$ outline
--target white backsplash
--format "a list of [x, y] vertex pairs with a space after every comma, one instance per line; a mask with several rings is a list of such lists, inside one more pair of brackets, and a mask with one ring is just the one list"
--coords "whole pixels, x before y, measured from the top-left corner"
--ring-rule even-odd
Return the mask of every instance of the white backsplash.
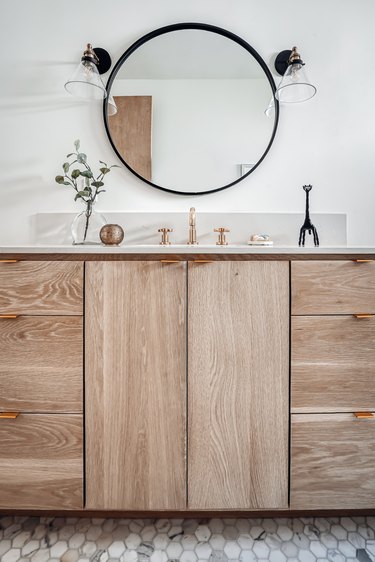
[[[246, 244], [252, 234], [270, 234], [275, 246], [297, 246], [300, 228], [304, 220], [304, 215], [297, 213], [259, 213], [237, 212], [196, 212], [197, 237], [200, 244], [215, 244], [217, 236], [213, 228], [225, 227], [230, 229], [227, 238], [230, 245]], [[169, 238], [173, 244], [186, 244], [188, 239], [189, 221], [188, 209], [186, 212], [102, 212], [108, 222], [120, 224], [126, 233], [123, 245], [142, 245], [159, 244], [160, 238], [159, 228], [165, 227], [174, 229]], [[32, 244], [55, 245], [71, 244], [72, 240], [70, 228], [71, 223], [75, 216], [73, 213], [42, 213], [32, 216]], [[346, 214], [313, 214], [310, 219], [317, 228], [321, 247], [338, 246], [346, 246], [347, 242]], [[313, 246], [312, 236], [306, 235], [306, 247]]]

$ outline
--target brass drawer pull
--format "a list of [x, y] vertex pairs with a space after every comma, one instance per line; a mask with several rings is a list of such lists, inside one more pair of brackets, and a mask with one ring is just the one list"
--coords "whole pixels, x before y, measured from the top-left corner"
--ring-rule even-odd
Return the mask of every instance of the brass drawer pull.
[[19, 413], [20, 412], [0, 412], [0, 419], [15, 419], [18, 417]]
[[375, 315], [373, 314], [354, 314], [353, 316], [358, 319], [360, 319], [373, 318]]
[[369, 419], [374, 418], [374, 414], [371, 412], [354, 412], [354, 416], [359, 419]]
[[165, 259], [161, 259], [160, 262], [163, 263], [180, 263], [183, 261], [181, 260], [176, 260], [170, 259], [172, 260]]
[[2, 259], [1, 261], [0, 259], [0, 263], [16, 263], [20, 261], [16, 259]]
[[8, 314], [3, 314], [5, 315], [0, 315], [0, 319], [14, 319], [18, 318], [18, 315]]
[[370, 263], [374, 261], [373, 259], [354, 259], [353, 262], [358, 263]]
[[200, 259], [197, 259], [193, 260], [193, 263], [203, 263], [201, 264], [208, 263], [214, 263], [215, 260], [208, 260]]

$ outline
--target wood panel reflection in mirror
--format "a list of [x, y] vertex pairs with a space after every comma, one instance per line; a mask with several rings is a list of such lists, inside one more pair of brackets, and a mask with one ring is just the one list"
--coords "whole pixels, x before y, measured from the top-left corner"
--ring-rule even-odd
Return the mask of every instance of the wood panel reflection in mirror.
[[[256, 169], [268, 153], [276, 134], [279, 108], [276, 100], [273, 119], [266, 116], [265, 111], [275, 91], [275, 84], [266, 63], [247, 42], [226, 30], [205, 24], [187, 23], [172, 25], [153, 31], [137, 41], [120, 57], [111, 74], [107, 86], [108, 95], [104, 103], [104, 120], [109, 139], [117, 155], [135, 175], [152, 186], [166, 191], [183, 194], [197, 194], [215, 192], [229, 187], [241, 181]], [[114, 97], [118, 110], [114, 116], [107, 111], [109, 95]], [[242, 162], [254, 162], [253, 166], [245, 174], [241, 174]]]

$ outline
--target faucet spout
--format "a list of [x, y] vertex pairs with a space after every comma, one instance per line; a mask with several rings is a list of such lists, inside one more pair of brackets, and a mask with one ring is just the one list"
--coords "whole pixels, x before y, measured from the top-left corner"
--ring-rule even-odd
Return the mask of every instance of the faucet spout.
[[195, 208], [193, 207], [190, 208], [189, 217], [189, 226], [195, 226], [196, 224]]
[[196, 245], [198, 244], [196, 236], [196, 219], [195, 208], [191, 206], [189, 213], [189, 236], [188, 245]]

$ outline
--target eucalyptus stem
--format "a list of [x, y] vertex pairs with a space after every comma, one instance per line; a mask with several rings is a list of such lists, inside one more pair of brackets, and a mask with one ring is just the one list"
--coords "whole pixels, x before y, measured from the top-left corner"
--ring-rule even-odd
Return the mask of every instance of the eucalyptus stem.
[[[96, 200], [97, 196], [104, 191], [104, 176], [110, 172], [113, 167], [120, 167], [116, 165], [109, 166], [104, 162], [99, 160], [101, 166], [97, 175], [94, 175], [92, 169], [88, 163], [86, 154], [80, 152], [80, 140], [74, 141], [75, 151], [66, 156], [67, 159], [62, 166], [64, 174], [56, 176], [55, 180], [58, 184], [72, 187], [76, 193], [74, 201], [81, 199], [86, 205], [86, 209], [85, 213], [86, 217], [83, 242], [86, 241], [89, 225], [90, 218], [92, 214], [92, 206]], [[82, 178], [84, 181], [81, 188], [77, 178]]]
[[87, 241], [86, 240], [88, 230], [89, 222], [92, 212], [92, 202], [86, 201], [87, 205], [85, 214], [86, 216], [85, 229], [84, 233], [83, 242]]

